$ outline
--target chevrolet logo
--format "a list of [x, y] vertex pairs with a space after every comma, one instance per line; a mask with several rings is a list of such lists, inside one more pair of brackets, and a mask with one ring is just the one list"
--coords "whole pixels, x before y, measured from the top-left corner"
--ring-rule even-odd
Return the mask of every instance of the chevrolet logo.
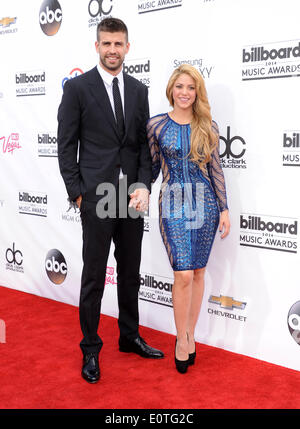
[[218, 304], [223, 308], [233, 310], [233, 308], [242, 309], [244, 309], [246, 305], [246, 302], [243, 302], [235, 300], [231, 297], [224, 296], [220, 295], [219, 297], [211, 295], [208, 301], [211, 303]]
[[16, 17], [14, 18], [5, 17], [0, 20], [0, 26], [7, 27], [16, 22]]

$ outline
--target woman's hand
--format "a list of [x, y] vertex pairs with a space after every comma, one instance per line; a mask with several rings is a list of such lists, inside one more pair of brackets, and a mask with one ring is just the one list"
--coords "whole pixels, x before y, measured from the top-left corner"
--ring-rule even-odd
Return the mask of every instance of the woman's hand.
[[134, 207], [137, 211], [146, 212], [148, 208], [149, 202], [149, 193], [148, 189], [142, 188], [137, 188], [130, 196], [131, 199], [129, 203], [129, 207]]
[[[226, 237], [229, 234], [230, 228], [229, 211], [227, 210], [223, 210], [220, 215], [219, 228], [220, 233], [222, 233], [221, 237], [222, 239]], [[222, 232], [223, 230], [223, 234]]]

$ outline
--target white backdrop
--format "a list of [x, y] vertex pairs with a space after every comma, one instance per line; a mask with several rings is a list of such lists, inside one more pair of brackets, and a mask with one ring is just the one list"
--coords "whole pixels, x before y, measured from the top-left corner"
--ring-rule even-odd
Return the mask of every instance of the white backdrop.
[[[122, 18], [128, 24], [131, 47], [125, 61], [125, 70], [148, 85], [151, 115], [169, 111], [165, 88], [172, 70], [184, 61], [198, 68], [205, 79], [213, 115], [220, 128], [220, 152], [226, 180], [232, 227], [230, 236], [222, 242], [217, 234], [207, 269], [205, 295], [195, 337], [198, 341], [295, 369], [300, 370], [300, 308], [298, 234], [300, 215], [300, 204], [296, 184], [299, 176], [300, 128], [298, 100], [300, 93], [300, 43], [299, 22], [300, 5], [298, 0], [123, 0], [83, 0], [76, 2], [69, 0], [2, 0], [0, 7], [0, 172], [0, 285], [78, 306], [81, 269], [81, 229], [79, 213], [69, 206], [64, 185], [59, 173], [56, 148], [57, 113], [64, 81], [95, 66], [98, 59], [94, 46], [97, 21], [109, 15]], [[140, 293], [140, 324], [169, 333], [175, 333], [171, 296], [173, 276], [159, 232], [157, 201], [160, 183], [160, 179], [153, 188], [149, 217], [145, 218]], [[117, 317], [115, 262], [111, 251], [107, 271], [107, 281], [102, 308], [103, 313]]]

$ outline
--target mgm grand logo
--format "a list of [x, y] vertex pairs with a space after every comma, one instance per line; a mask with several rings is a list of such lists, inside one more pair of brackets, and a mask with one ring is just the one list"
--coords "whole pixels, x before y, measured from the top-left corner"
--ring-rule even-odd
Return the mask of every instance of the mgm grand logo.
[[173, 283], [172, 279], [148, 273], [141, 273], [140, 278], [140, 282], [139, 299], [161, 305], [172, 307], [172, 289]]

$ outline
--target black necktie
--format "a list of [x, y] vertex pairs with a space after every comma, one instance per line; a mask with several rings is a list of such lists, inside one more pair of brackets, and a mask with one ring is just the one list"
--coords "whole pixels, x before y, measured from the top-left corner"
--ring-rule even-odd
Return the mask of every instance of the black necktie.
[[123, 113], [122, 104], [118, 83], [118, 79], [116, 76], [113, 80], [113, 95], [114, 101], [115, 113], [118, 131], [119, 131], [120, 138], [122, 138], [124, 134], [124, 120]]

